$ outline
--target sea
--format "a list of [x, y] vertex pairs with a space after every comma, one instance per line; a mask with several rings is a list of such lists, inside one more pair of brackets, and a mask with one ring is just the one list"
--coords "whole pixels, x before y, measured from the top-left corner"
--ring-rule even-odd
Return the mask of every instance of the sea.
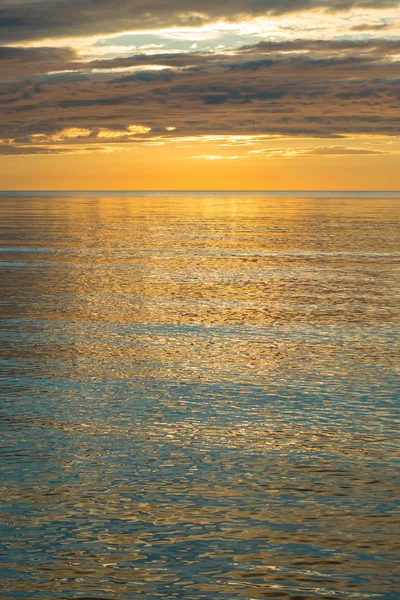
[[400, 599], [399, 500], [400, 192], [1, 192], [0, 197], [0, 600], [225, 600]]

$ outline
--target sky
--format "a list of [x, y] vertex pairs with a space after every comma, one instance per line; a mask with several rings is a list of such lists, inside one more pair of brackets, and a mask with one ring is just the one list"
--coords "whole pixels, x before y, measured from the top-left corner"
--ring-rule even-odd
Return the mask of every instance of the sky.
[[324, 189], [339, 190], [400, 190], [400, 1], [394, 0], [202, 0], [0, 0], [0, 189], [76, 190], [227, 189], [268, 190]]

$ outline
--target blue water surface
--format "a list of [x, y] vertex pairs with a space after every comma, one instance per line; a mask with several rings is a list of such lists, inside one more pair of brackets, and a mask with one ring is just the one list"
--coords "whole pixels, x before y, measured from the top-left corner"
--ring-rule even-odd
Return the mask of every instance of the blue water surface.
[[188, 194], [81, 193], [73, 194], [2, 194], [0, 201], [0, 600], [88, 599], [119, 600], [147, 599], [225, 600], [342, 598], [395, 600], [400, 597], [399, 566], [398, 459], [400, 247], [398, 232], [400, 194]]

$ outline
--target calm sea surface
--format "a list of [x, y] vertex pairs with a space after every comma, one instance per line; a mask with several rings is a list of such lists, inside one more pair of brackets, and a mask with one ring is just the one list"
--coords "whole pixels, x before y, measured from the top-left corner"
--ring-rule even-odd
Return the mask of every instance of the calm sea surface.
[[400, 261], [400, 194], [204, 194], [3, 193], [0, 198], [0, 600], [90, 599], [114, 600], [199, 599], [400, 599], [399, 561], [398, 468]]

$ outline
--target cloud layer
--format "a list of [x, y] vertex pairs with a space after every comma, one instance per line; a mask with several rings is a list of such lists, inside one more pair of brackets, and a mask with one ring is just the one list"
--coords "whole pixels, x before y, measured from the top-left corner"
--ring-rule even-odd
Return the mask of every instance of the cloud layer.
[[[0, 47], [0, 154], [11, 154], [98, 151], [135, 144], [164, 143], [205, 136], [275, 136], [321, 138], [337, 138], [353, 136], [399, 136], [400, 38], [393, 35], [394, 21], [383, 18], [385, 11], [400, 5], [394, 0], [237, 0], [226, 2], [203, 1], [200, 11], [198, 2], [172, 0], [166, 4], [145, 0], [133, 3], [127, 0], [50, 0], [46, 1], [0, 0], [0, 35], [4, 45]], [[271, 19], [292, 19], [302, 10], [302, 30], [288, 38], [266, 38], [257, 43], [247, 34], [248, 43], [239, 46], [232, 36], [231, 44], [215, 44], [206, 51], [190, 41], [184, 47], [182, 30], [171, 32], [168, 27], [190, 26], [194, 28], [220, 20], [246, 24], [246, 19], [269, 15]], [[346, 36], [317, 39], [314, 31], [307, 37], [304, 22], [304, 10], [312, 20], [315, 15], [343, 14], [350, 22]], [[152, 27], [151, 43], [135, 46], [126, 30], [142, 31]], [[370, 10], [382, 18], [365, 20], [354, 21], [354, 10]], [[85, 53], [77, 40], [87, 35], [97, 35], [92, 43], [85, 38]], [[113, 40], [101, 40], [98, 36], [104, 33], [121, 34]], [[162, 43], [166, 36], [177, 40], [176, 47]], [[291, 20], [290, 31], [296, 31], [296, 21]]]
[[[135, 123], [143, 128], [138, 134], [143, 138], [236, 133], [244, 135], [266, 134], [273, 135], [327, 137], [355, 134], [371, 134], [398, 135], [400, 119], [398, 108], [400, 97], [399, 63], [395, 58], [400, 53], [400, 41], [376, 40], [366, 41], [317, 41], [267, 42], [246, 46], [228, 54], [204, 53], [182, 53], [150, 55], [139, 54], [124, 58], [83, 62], [76, 59], [73, 50], [66, 48], [0, 48], [1, 74], [12, 78], [0, 85], [0, 138], [22, 145], [46, 143], [61, 131], [76, 128], [87, 128], [90, 134], [85, 139], [58, 137], [58, 143], [105, 143], [104, 130], [108, 130], [107, 141], [125, 143], [131, 140], [128, 127]], [[57, 67], [58, 73], [47, 73], [50, 64]]]
[[204, 0], [200, 3], [196, 0], [170, 0], [166, 3], [152, 0], [137, 0], [133, 3], [129, 0], [54, 0], [41, 1], [1, 0], [0, 5], [0, 38], [3, 42], [82, 35], [93, 35], [132, 30], [185, 26], [195, 26], [219, 20], [237, 21], [253, 17], [321, 10], [332, 12], [363, 8], [380, 10], [399, 6], [398, 0], [224, 0], [220, 1]]

